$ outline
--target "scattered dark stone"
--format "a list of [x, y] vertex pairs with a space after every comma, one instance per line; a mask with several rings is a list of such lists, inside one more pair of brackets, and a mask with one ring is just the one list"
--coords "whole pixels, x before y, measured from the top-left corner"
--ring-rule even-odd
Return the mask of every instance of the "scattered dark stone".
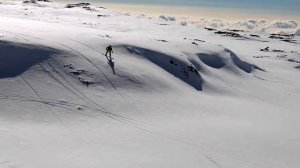
[[192, 42], [193, 45], [198, 45], [196, 46], [200, 45], [196, 43], [197, 42]]
[[202, 42], [206, 42], [205, 41], [198, 39], [194, 39], [194, 41]]
[[270, 34], [271, 36], [284, 37], [292, 38], [296, 35], [292, 34], [276, 34], [272, 33], [274, 34]]
[[260, 51], [267, 52], [269, 52], [269, 47], [267, 46], [266, 48], [262, 49], [260, 49]]
[[68, 64], [63, 66], [66, 68], [68, 68], [73, 70], [74, 69], [72, 64]]
[[270, 34], [269, 38], [272, 39], [276, 39], [286, 42], [293, 43], [297, 43], [295, 39], [294, 41], [293, 38], [296, 36], [293, 34]]
[[167, 43], [169, 41], [165, 40], [158, 40], [156, 41], [163, 42]]
[[229, 29], [229, 31], [236, 32], [244, 32], [244, 30], [233, 29]]
[[29, 3], [36, 4], [38, 2], [51, 2], [48, 0], [26, 0], [24, 1], [23, 2], [23, 3], [28, 4]]
[[251, 34], [250, 35], [251, 37], [255, 37], [259, 38], [260, 36], [259, 35]]
[[[283, 53], [285, 51], [283, 50], [282, 50], [275, 49], [271, 50], [271, 52]], [[260, 51], [265, 52], [270, 52], [270, 48], [268, 47], [267, 47], [263, 49], [260, 49]]]
[[89, 87], [89, 85], [94, 84], [94, 82], [88, 81], [84, 79], [79, 77], [80, 82], [85, 85], [87, 86], [85, 87]]
[[268, 37], [271, 39], [281, 39], [281, 40], [285, 38], [280, 36], [274, 36], [272, 35]]
[[26, 4], [28, 3], [32, 3], [35, 4], [36, 2], [36, 0], [26, 0], [22, 2]]
[[97, 17], [107, 17], [109, 15], [97, 15]]
[[218, 31], [216, 29], [212, 28], [205, 27], [206, 30], [211, 31]]
[[79, 3], [75, 4], [67, 4], [66, 7], [67, 8], [82, 7], [86, 7], [90, 5], [90, 3]]
[[98, 36], [102, 37], [107, 38], [112, 38], [112, 37], [106, 34], [105, 36], [101, 35]]
[[277, 55], [277, 59], [283, 59], [287, 58], [287, 55]]
[[253, 58], [270, 58], [270, 56], [253, 56]]
[[85, 71], [83, 70], [79, 70], [75, 71], [71, 71], [70, 73], [76, 76], [78, 76], [85, 73]]
[[295, 40], [289, 39], [285, 39], [281, 41], [292, 43], [297, 43], [297, 41]]
[[279, 52], [283, 53], [285, 51], [281, 50], [273, 49], [272, 52]]
[[228, 36], [238, 38], [247, 38], [243, 36], [242, 36], [239, 34], [234, 32], [222, 31], [218, 31], [216, 32], [215, 33], [215, 34], [219, 34], [224, 36]]
[[82, 8], [89, 11], [98, 11], [92, 8], [87, 6], [83, 6]]
[[298, 61], [294, 59], [288, 59], [287, 61], [295, 63], [299, 63], [300, 65], [300, 61]]

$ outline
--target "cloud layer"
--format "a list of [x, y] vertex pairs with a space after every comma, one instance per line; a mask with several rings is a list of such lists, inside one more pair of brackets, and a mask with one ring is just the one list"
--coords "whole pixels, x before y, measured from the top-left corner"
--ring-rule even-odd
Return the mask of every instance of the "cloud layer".
[[227, 22], [222, 20], [216, 19], [209, 20], [203, 19], [202, 18], [199, 22], [195, 22], [198, 24], [205, 27], [209, 27], [217, 29], [236, 29], [243, 30], [251, 32], [268, 33], [274, 33], [295, 34], [299, 36], [300, 34], [300, 28], [298, 23], [294, 21], [286, 21], [280, 20], [276, 21], [258, 20], [253, 19], [249, 20], [232, 22]]

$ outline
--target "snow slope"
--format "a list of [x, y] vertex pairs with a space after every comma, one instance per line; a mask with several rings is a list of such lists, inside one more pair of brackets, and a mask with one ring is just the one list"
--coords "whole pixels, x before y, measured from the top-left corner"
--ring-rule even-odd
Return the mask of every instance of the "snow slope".
[[[240, 36], [223, 35], [192, 24], [187, 25], [162, 19], [150, 19], [145, 16], [129, 16], [106, 9], [89, 6], [85, 7], [65, 8], [64, 4], [41, 2], [36, 4], [19, 2], [1, 1], [0, 10], [0, 167], [42, 168], [93, 168], [97, 167], [122, 168], [158, 167], [169, 168], [195, 167], [220, 168], [299, 168], [300, 145], [299, 116], [300, 103], [299, 73], [300, 59], [299, 36], [288, 39], [271, 38], [269, 34], [253, 34], [249, 32], [237, 32]], [[104, 56], [107, 45], [112, 45], [114, 49], [113, 60], [109, 60]], [[197, 71], [189, 71], [190, 67], [194, 67]]]

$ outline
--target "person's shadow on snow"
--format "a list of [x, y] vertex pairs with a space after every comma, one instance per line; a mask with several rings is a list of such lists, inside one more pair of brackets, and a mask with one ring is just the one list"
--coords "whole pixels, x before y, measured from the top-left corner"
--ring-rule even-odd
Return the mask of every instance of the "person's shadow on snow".
[[107, 61], [108, 64], [111, 68], [114, 75], [115, 75], [115, 65], [113, 64], [115, 64], [113, 60], [113, 58], [106, 56], [106, 58], [108, 62]]

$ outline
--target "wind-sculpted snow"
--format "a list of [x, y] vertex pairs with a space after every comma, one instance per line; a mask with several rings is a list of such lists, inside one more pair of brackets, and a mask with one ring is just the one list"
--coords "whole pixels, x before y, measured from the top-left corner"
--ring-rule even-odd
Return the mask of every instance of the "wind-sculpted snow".
[[24, 44], [12, 42], [4, 41], [0, 41], [0, 78], [16, 77], [17, 76], [21, 74], [27, 70], [31, 67], [47, 59], [58, 52], [57, 50], [48, 47], [33, 45]]
[[203, 79], [197, 71], [190, 71], [189, 68], [190, 66], [188, 62], [185, 62], [173, 56], [169, 55], [153, 50], [145, 48], [143, 48], [135, 46], [128, 46], [124, 45], [126, 46], [121, 46], [127, 49], [129, 53], [143, 57], [162, 68], [171, 74], [175, 76], [193, 87], [198, 90], [202, 90]]
[[[224, 52], [216, 53], [198, 53], [197, 55], [202, 62], [208, 66], [213, 68], [220, 69], [225, 67], [233, 71], [236, 71], [236, 67], [248, 73], [251, 73], [254, 69], [258, 69], [259, 70], [264, 71], [264, 70], [256, 65], [252, 64], [242, 60], [234, 53], [228, 49], [224, 49]], [[234, 64], [234, 68], [233, 66]]]
[[229, 55], [234, 64], [239, 68], [244, 71], [248, 73], [251, 73], [254, 69], [258, 69], [259, 70], [264, 71], [264, 70], [256, 65], [252, 64], [242, 60], [234, 53], [228, 49], [225, 49], [225, 50]]
[[213, 68], [217, 68], [218, 69], [223, 68], [226, 64], [226, 60], [221, 57], [221, 56], [216, 53], [214, 54], [202, 53], [198, 53], [197, 55], [202, 62], [207, 65]]

